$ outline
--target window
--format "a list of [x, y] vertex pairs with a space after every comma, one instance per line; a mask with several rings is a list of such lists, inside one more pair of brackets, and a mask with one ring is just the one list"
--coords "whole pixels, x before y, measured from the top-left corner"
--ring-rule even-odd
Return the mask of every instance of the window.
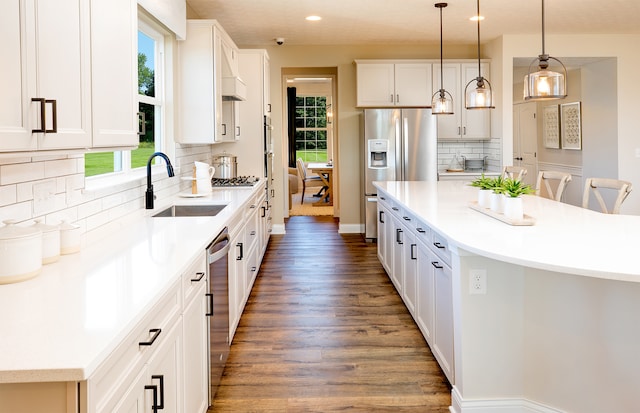
[[295, 141], [296, 147], [296, 159], [301, 158], [306, 162], [325, 162], [328, 160], [327, 149], [327, 139], [328, 135], [327, 124], [327, 96], [296, 96], [296, 117], [295, 121], [296, 131]]
[[[164, 52], [164, 34], [141, 18], [138, 22], [138, 99], [139, 133], [140, 143], [137, 149], [130, 151], [122, 151], [95, 153], [89, 153], [85, 155], [85, 177], [115, 173], [125, 173], [133, 169], [145, 167], [149, 157], [153, 152], [163, 150], [164, 78], [163, 74]], [[158, 162], [157, 158], [154, 162]]]

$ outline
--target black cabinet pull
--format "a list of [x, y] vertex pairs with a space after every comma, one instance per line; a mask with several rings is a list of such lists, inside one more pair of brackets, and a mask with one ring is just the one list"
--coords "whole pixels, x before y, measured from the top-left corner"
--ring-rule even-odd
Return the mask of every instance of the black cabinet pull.
[[236, 260], [242, 260], [244, 258], [243, 249], [243, 243], [237, 243], [236, 246], [240, 248], [240, 253]]
[[403, 244], [402, 240], [400, 238], [402, 231], [403, 233], [402, 229], [398, 228], [396, 230], [396, 242], [399, 244]]
[[226, 124], [221, 124], [221, 125], [223, 128], [223, 132], [221, 134], [222, 136], [226, 136], [227, 132], [227, 129]]
[[444, 267], [438, 263], [440, 262], [434, 261], [430, 263], [437, 269], [441, 269]]
[[[41, 106], [40, 109], [40, 129], [32, 129], [32, 133], [57, 133], [57, 102], [56, 100], [40, 98], [32, 98], [32, 102], [39, 102]], [[52, 106], [52, 129], [46, 129], [46, 106], [49, 102]]]
[[399, 208], [397, 207], [392, 207], [392, 210], [395, 211], [399, 211]]
[[260, 208], [262, 209], [262, 213], [261, 217], [264, 218], [266, 215], [266, 208], [267, 207], [263, 206]]
[[440, 243], [438, 242], [434, 242], [433, 245], [440, 249], [445, 249], [446, 247]]
[[148, 341], [139, 342], [139, 346], [149, 346], [153, 345], [153, 344], [160, 334], [162, 329], [158, 328], [153, 328], [155, 329], [150, 329], [149, 332], [153, 334], [150, 340]]
[[250, 207], [250, 209], [255, 209], [256, 207], [255, 203], [254, 205], [253, 203]]
[[155, 385], [145, 385], [145, 390], [152, 390], [153, 394], [153, 396], [152, 409], [153, 413], [157, 413], [159, 408], [158, 403], [158, 387]]
[[422, 228], [417, 228], [417, 230], [416, 228], [417, 232], [422, 233], [426, 233], [426, 231]]
[[206, 293], [205, 295], [209, 300], [209, 310], [206, 311], [208, 312], [204, 314], [207, 316], [212, 316], [214, 315], [213, 308], [214, 310], [213, 294], [211, 293]]
[[193, 278], [189, 281], [194, 282], [198, 282], [202, 280], [205, 274], [205, 272], [197, 272], [196, 275], [199, 278]]
[[256, 235], [256, 231], [254, 230], [250, 232], [251, 237], [252, 236], [255, 236]]
[[381, 201], [382, 200], [386, 200], [386, 198], [382, 196], [380, 196]]
[[152, 375], [152, 380], [155, 379], [159, 380], [160, 384], [159, 385], [159, 395], [160, 401], [157, 408], [161, 410], [164, 409], [164, 376], [162, 375]]
[[379, 222], [381, 223], [385, 223], [385, 221], [383, 219], [384, 211], [379, 211]]
[[407, 216], [403, 216], [403, 219], [406, 221], [412, 221], [410, 220], [412, 219]]
[[414, 247], [418, 246], [416, 245], [418, 244], [411, 244], [410, 247], [410, 258], [413, 260], [417, 260], [417, 258], [414, 254]]

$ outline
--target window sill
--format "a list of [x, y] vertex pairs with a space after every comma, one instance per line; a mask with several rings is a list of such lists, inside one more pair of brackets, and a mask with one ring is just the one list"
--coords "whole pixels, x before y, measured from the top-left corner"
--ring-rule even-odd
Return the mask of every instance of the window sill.
[[[140, 168], [124, 173], [114, 173], [102, 176], [96, 176], [85, 178], [85, 187], [83, 193], [88, 194], [93, 194], [99, 196], [142, 186], [146, 186], [146, 168]], [[151, 171], [152, 179], [157, 176], [166, 176], [166, 166], [162, 165], [153, 165]]]

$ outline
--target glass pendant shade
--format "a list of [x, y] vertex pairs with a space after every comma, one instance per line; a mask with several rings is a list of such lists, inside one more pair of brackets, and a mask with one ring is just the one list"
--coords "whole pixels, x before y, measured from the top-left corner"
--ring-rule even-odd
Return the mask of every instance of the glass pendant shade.
[[[465, 109], [493, 109], [492, 88], [490, 82], [482, 76], [481, 72], [480, 49], [480, 13], [479, 0], [477, 0], [477, 30], [478, 36], [477, 40], [478, 56], [478, 77], [468, 82], [465, 88]], [[475, 88], [471, 85], [475, 82]]]
[[[566, 69], [562, 63], [553, 57], [547, 57], [546, 60], [540, 60], [541, 63], [537, 72], [531, 73], [531, 68], [524, 80], [524, 100], [544, 100], [561, 99], [567, 96], [566, 89]], [[556, 60], [562, 67], [562, 72], [553, 71], [548, 69], [548, 59]], [[530, 68], [536, 61], [535, 59], [530, 66]]]
[[431, 104], [432, 110], [432, 115], [453, 114], [453, 101], [452, 97], [448, 91], [441, 89], [433, 95]]
[[[545, 15], [544, 0], [542, 0], [542, 53], [530, 64], [528, 72], [524, 79], [524, 100], [544, 100], [561, 99], [567, 97], [566, 85], [567, 71], [563, 63], [559, 60], [546, 54], [545, 49]], [[549, 70], [549, 60], [556, 61], [561, 71]], [[532, 72], [532, 67], [536, 62], [539, 69], [537, 72]]]

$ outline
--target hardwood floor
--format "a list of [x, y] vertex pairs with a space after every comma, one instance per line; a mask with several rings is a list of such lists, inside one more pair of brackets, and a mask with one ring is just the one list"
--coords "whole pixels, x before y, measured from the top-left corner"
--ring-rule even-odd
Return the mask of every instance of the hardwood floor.
[[286, 224], [287, 235], [272, 235], [261, 269], [237, 330], [222, 380], [210, 412], [381, 412], [447, 412], [451, 401], [449, 385], [421, 334], [377, 259], [376, 244], [366, 244], [359, 234], [337, 234], [337, 224], [332, 217], [295, 216], [290, 218]]

